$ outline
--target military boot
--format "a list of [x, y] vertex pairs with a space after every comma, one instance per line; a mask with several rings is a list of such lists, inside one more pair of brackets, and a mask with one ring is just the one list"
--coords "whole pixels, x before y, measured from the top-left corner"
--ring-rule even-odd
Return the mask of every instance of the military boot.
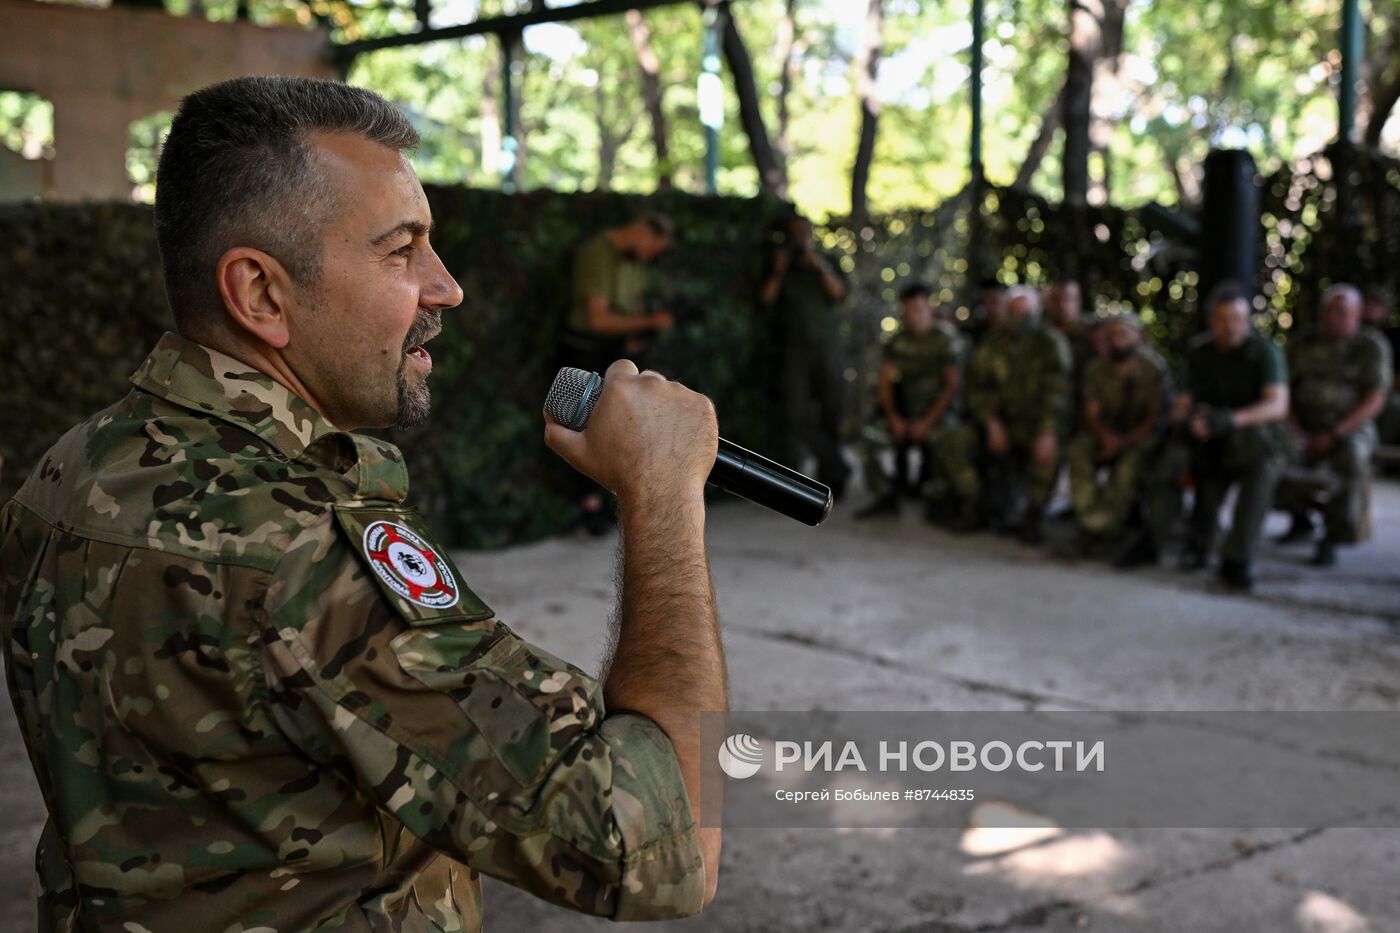
[[1315, 530], [1314, 524], [1308, 513], [1300, 511], [1291, 513], [1291, 521], [1290, 526], [1286, 532], [1274, 538], [1275, 543], [1283, 545], [1301, 543], [1312, 540]]
[[1244, 591], [1252, 591], [1254, 580], [1251, 567], [1249, 562], [1236, 560], [1222, 560], [1219, 571], [1219, 578], [1224, 585], [1232, 589]]
[[1038, 545], [1044, 542], [1044, 536], [1042, 527], [1043, 511], [1040, 507], [1027, 506], [1019, 532], [1019, 538], [1024, 544]]
[[1330, 567], [1335, 565], [1337, 561], [1335, 543], [1327, 536], [1317, 542], [1315, 553], [1309, 562], [1314, 566], [1323, 567]]

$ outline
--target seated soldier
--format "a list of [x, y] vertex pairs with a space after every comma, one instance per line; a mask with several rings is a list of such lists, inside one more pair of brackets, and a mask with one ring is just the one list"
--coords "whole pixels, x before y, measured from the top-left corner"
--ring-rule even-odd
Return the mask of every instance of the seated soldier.
[[1071, 351], [1062, 333], [1040, 321], [1038, 295], [1030, 288], [1013, 288], [1002, 312], [989, 321], [991, 329], [970, 360], [966, 376], [968, 408], [982, 433], [987, 462], [985, 490], [987, 517], [1001, 531], [1011, 528], [1018, 501], [1024, 497], [1026, 502], [1020, 526], [1022, 540], [1036, 544], [1042, 539], [1041, 522], [1058, 474], [1060, 446], [1069, 404]]
[[933, 499], [935, 463], [941, 470], [943, 477], [962, 503], [953, 527], [967, 530], [976, 525], [980, 481], [970, 461], [972, 438], [958, 417], [957, 402], [966, 350], [965, 340], [949, 324], [935, 318], [926, 286], [916, 284], [905, 287], [900, 294], [904, 327], [885, 345], [877, 387], [881, 418], [863, 431], [861, 446], [866, 482], [876, 500], [856, 515], [859, 519], [897, 513], [897, 491], [880, 463], [884, 451], [894, 448], [897, 466], [911, 447], [921, 449], [921, 492], [926, 498], [928, 516], [933, 517], [938, 503]]
[[1194, 476], [1195, 498], [1187, 540], [1179, 565], [1186, 571], [1203, 568], [1214, 545], [1220, 507], [1231, 485], [1239, 485], [1233, 516], [1222, 550], [1219, 577], [1229, 587], [1248, 590], [1253, 586], [1252, 566], [1288, 446], [1283, 422], [1288, 410], [1287, 366], [1276, 345], [1251, 329], [1248, 295], [1237, 283], [1224, 282], [1207, 297], [1209, 329], [1189, 343], [1179, 392], [1172, 410], [1173, 440], [1153, 465], [1150, 485], [1149, 526], [1153, 549], [1162, 545], [1172, 518], [1179, 514], [1182, 474]]
[[1104, 545], [1121, 541], [1128, 520], [1140, 497], [1142, 476], [1164, 415], [1169, 385], [1166, 364], [1157, 353], [1143, 342], [1140, 324], [1135, 314], [1127, 313], [1114, 316], [1104, 324], [1110, 354], [1090, 361], [1084, 374], [1083, 426], [1067, 449], [1071, 494], [1081, 553], [1099, 551]]
[[[1357, 542], [1367, 509], [1367, 489], [1370, 459], [1376, 443], [1375, 417], [1382, 409], [1391, 379], [1390, 366], [1377, 340], [1360, 330], [1362, 297], [1353, 286], [1338, 283], [1324, 293], [1316, 333], [1291, 344], [1288, 353], [1291, 404], [1289, 420], [1299, 446], [1297, 460], [1303, 468], [1322, 468], [1335, 482], [1322, 509], [1325, 528], [1324, 536], [1317, 544], [1312, 564], [1328, 567], [1336, 562], [1335, 546]], [[1309, 502], [1299, 484], [1285, 482], [1280, 497], [1294, 514], [1294, 527], [1284, 538], [1288, 541], [1309, 540], [1312, 535]]]
[[1376, 419], [1379, 444], [1400, 445], [1400, 367], [1396, 364], [1400, 356], [1400, 325], [1389, 325], [1394, 297], [1388, 288], [1374, 287], [1366, 291], [1362, 311], [1362, 332], [1371, 335], [1378, 343], [1389, 365], [1393, 381], [1386, 391], [1383, 407]]

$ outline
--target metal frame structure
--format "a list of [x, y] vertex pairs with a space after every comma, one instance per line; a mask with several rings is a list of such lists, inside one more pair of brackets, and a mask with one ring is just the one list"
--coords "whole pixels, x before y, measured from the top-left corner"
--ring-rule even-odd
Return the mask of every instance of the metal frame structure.
[[[449, 27], [428, 28], [428, 18], [431, 12], [431, 0], [415, 0], [414, 11], [423, 28], [415, 32], [361, 40], [334, 45], [333, 54], [338, 68], [344, 75], [357, 55], [384, 49], [419, 45], [480, 35], [495, 35], [500, 42], [502, 50], [502, 88], [504, 99], [502, 186], [508, 192], [515, 190], [518, 149], [516, 118], [519, 111], [519, 87], [515, 73], [523, 31], [529, 26], [624, 14], [632, 10], [644, 10], [697, 1], [693, 0], [588, 0], [564, 7], [548, 7], [544, 0], [525, 0], [525, 9], [518, 13], [488, 17]], [[712, 13], [717, 0], [698, 0], [705, 13], [706, 38], [704, 56], [705, 74], [717, 73], [718, 49], [717, 20]], [[706, 124], [706, 173], [708, 190], [713, 194], [717, 189], [718, 127]]]

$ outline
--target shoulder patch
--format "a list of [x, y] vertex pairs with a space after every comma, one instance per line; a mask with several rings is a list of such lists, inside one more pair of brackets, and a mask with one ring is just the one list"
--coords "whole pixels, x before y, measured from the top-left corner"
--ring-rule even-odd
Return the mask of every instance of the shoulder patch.
[[448, 620], [481, 621], [492, 617], [492, 610], [465, 585], [443, 549], [432, 543], [422, 528], [421, 518], [415, 510], [407, 507], [361, 507], [337, 505], [334, 509], [338, 523], [380, 587], [410, 625], [432, 624]]

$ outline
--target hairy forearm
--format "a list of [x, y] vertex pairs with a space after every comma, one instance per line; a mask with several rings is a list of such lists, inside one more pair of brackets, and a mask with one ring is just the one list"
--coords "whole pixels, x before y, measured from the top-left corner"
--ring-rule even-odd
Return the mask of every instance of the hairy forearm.
[[[705, 512], [702, 492], [697, 490], [692, 498], [680, 501], [639, 496], [620, 500], [621, 554], [621, 590], [612, 650], [604, 680], [604, 702], [609, 710], [631, 710], [651, 719], [672, 739], [693, 811], [699, 820], [701, 757], [699, 712], [727, 710], [727, 675], [704, 541]], [[707, 890], [712, 896], [717, 878], [720, 837], [719, 829], [699, 830], [707, 877]]]

